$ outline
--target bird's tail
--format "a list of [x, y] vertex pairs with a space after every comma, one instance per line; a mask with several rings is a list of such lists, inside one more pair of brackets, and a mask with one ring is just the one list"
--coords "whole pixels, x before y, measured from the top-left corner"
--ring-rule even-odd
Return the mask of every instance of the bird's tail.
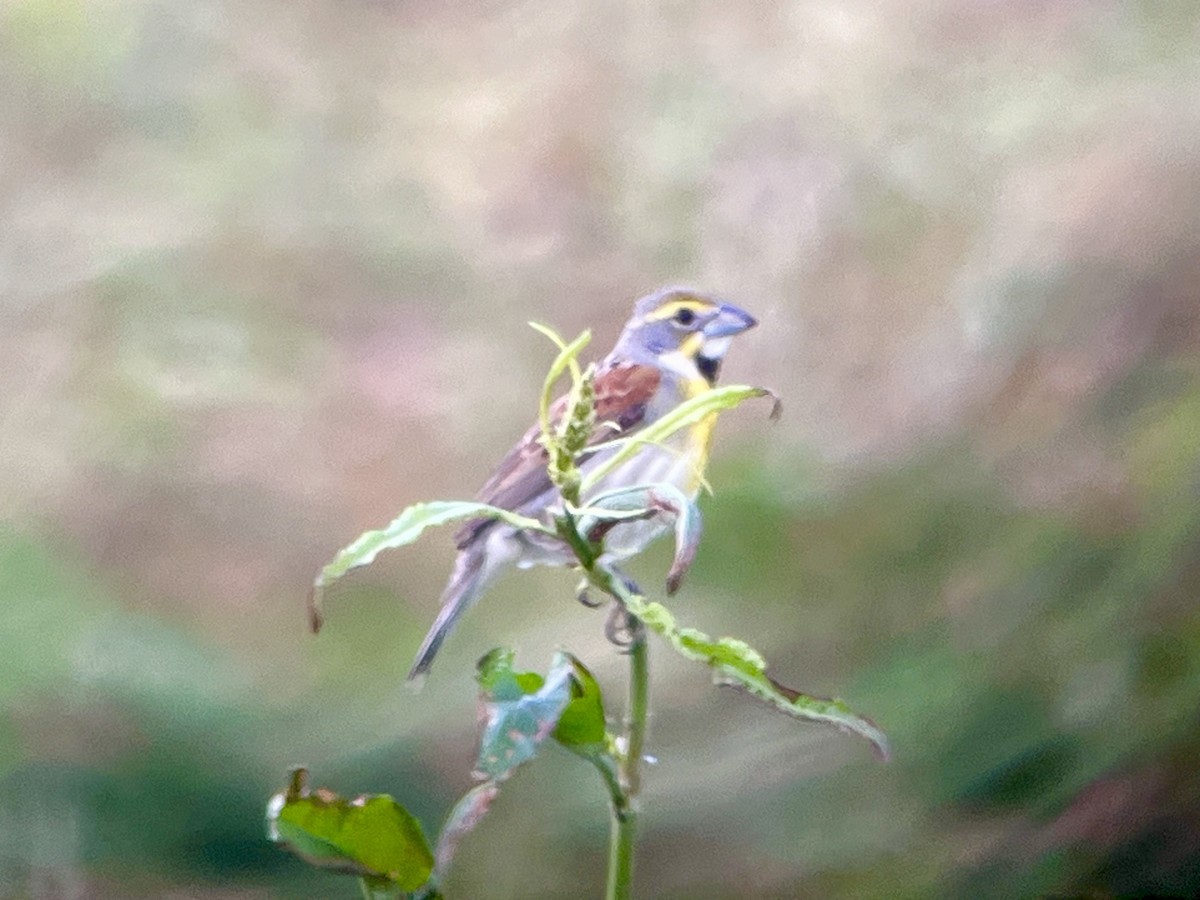
[[407, 677], [408, 681], [419, 685], [423, 680], [442, 644], [459, 619], [477, 600], [489, 581], [484, 563], [485, 555], [481, 548], [464, 550], [458, 555], [452, 575], [443, 593], [439, 612], [423, 642]]

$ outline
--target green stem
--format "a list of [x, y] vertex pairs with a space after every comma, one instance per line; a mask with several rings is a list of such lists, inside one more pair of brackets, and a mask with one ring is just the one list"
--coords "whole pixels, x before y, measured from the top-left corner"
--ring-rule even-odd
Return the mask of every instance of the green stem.
[[610, 827], [610, 844], [606, 900], [628, 900], [632, 895], [632, 878], [640, 773], [647, 719], [649, 679], [648, 652], [645, 630], [637, 620], [630, 617], [634, 632], [628, 651], [630, 662], [629, 696], [625, 719], [624, 752], [620, 758], [619, 781], [620, 792], [614, 796]]
[[610, 837], [606, 900], [629, 900], [631, 896], [635, 830], [635, 816], [631, 810], [622, 815], [614, 809], [610, 821]]
[[565, 511], [555, 519], [555, 527], [558, 534], [568, 545], [578, 560], [589, 580], [602, 590], [613, 596], [617, 596], [611, 587], [604, 579], [605, 573], [597, 568], [598, 548], [579, 533], [574, 515], [570, 511]]
[[630, 619], [636, 630], [629, 648], [630, 672], [629, 698], [625, 722], [626, 751], [621, 766], [622, 785], [631, 802], [636, 800], [640, 792], [640, 764], [642, 759], [647, 720], [649, 680], [648, 649], [645, 630], [641, 623], [630, 615]]
[[631, 636], [627, 652], [630, 662], [629, 695], [615, 772], [598, 763], [610, 795], [611, 806], [609, 856], [605, 900], [631, 900], [638, 797], [641, 783], [640, 772], [647, 722], [649, 686], [648, 646], [645, 626], [627, 610], [634, 593], [621, 577], [600, 563], [598, 547], [579, 533], [574, 517], [567, 511], [556, 519], [556, 531], [574, 552], [589, 581], [596, 587], [616, 599], [621, 605]]

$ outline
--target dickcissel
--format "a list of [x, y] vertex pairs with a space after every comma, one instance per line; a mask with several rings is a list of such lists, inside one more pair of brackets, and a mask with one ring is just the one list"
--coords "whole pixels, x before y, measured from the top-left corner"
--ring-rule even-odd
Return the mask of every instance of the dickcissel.
[[[669, 287], [640, 298], [613, 349], [597, 366], [594, 379], [596, 424], [593, 443], [634, 434], [682, 402], [713, 386], [732, 338], [757, 324], [754, 318], [736, 306], [688, 288]], [[501, 573], [512, 566], [571, 565], [576, 559], [565, 545], [545, 535], [529, 533], [499, 520], [468, 521], [455, 535], [458, 551], [455, 567], [442, 596], [440, 612], [420, 648], [408, 677], [410, 681], [424, 676], [452, 627]], [[669, 483], [693, 498], [701, 486], [716, 413], [680, 432], [663, 444], [647, 445], [599, 481], [581, 500], [618, 488]], [[539, 441], [540, 429], [535, 424], [507, 454], [479, 492], [478, 501], [539, 519], [561, 501], [546, 471], [547, 453]], [[617, 525], [605, 537], [605, 559], [615, 562], [635, 555], [668, 528], [657, 520], [638, 520]], [[578, 466], [582, 474], [614, 450], [604, 450], [582, 458]]]

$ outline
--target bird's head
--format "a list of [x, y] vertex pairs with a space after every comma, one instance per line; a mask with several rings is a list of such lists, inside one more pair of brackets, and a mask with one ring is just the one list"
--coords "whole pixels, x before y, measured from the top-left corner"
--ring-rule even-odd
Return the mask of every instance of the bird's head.
[[636, 302], [634, 312], [617, 343], [614, 353], [641, 362], [653, 362], [688, 378], [703, 377], [710, 385], [716, 382], [722, 360], [733, 337], [754, 326], [757, 321], [742, 309], [709, 295], [685, 287], [669, 287], [642, 297]]

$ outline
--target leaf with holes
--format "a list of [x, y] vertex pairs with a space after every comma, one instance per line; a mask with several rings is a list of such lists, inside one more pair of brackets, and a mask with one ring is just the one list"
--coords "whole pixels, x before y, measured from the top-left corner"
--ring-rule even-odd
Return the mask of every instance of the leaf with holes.
[[569, 658], [563, 653], [556, 654], [550, 670], [544, 679], [535, 673], [518, 673], [512, 668], [513, 652], [508, 650], [494, 650], [479, 661], [477, 677], [481, 690], [481, 702], [484, 726], [476, 768], [477, 777], [501, 781], [508, 777], [517, 767], [535, 756], [540, 746], [553, 734], [561, 716], [571, 699], [573, 668]]

